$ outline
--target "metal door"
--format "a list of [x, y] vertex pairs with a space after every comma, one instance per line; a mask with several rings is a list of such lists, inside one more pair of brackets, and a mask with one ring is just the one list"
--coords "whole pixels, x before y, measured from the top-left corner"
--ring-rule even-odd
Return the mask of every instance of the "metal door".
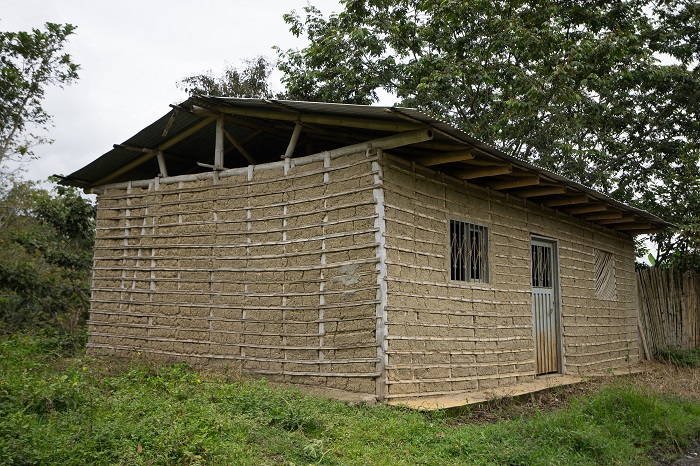
[[560, 334], [558, 296], [558, 288], [556, 243], [539, 239], [531, 239], [532, 286], [532, 304], [536, 365], [537, 375], [560, 372], [560, 345], [561, 339]]

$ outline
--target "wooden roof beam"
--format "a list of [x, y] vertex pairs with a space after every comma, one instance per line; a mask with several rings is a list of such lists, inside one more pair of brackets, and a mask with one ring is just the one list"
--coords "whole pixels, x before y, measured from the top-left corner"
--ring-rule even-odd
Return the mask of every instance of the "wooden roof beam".
[[281, 158], [285, 159], [286, 158], [291, 158], [296, 148], [297, 143], [303, 127], [302, 124], [297, 122], [296, 123], [285, 153]]
[[414, 131], [403, 132], [384, 137], [325, 151], [321, 152], [336, 156], [352, 154], [366, 151], [376, 149], [388, 150], [429, 140], [433, 138], [433, 133], [432, 129], [428, 128]]
[[162, 151], [158, 151], [156, 155], [159, 168], [160, 176], [162, 177], [166, 177], [168, 176], [167, 167], [165, 161], [164, 155]]
[[525, 177], [515, 177], [508, 180], [494, 183], [488, 185], [489, 188], [495, 190], [504, 190], [516, 188], [521, 188], [530, 186], [539, 185], [541, 180], [540, 176], [529, 176]]
[[513, 165], [510, 164], [506, 165], [498, 165], [476, 169], [453, 172], [453, 176], [465, 180], [471, 180], [486, 177], [502, 175], [512, 173], [513, 169]]
[[532, 189], [527, 190], [513, 193], [515, 195], [519, 197], [527, 198], [534, 197], [546, 196], [566, 193], [567, 189], [563, 186], [550, 186], [548, 187], [544, 187]]
[[221, 169], [224, 169], [224, 120], [223, 115], [216, 119], [215, 139], [214, 162], [214, 166]]
[[474, 158], [474, 153], [470, 150], [459, 150], [457, 151], [453, 151], [434, 156], [423, 157], [415, 161], [426, 167], [455, 162], [470, 160]]
[[192, 159], [171, 153], [167, 153], [162, 151], [141, 147], [130, 146], [122, 144], [113, 144], [114, 148], [124, 149], [126, 150], [150, 154], [157, 157], [159, 151], [165, 157], [169, 159], [178, 160], [191, 163], [194, 161]]
[[141, 165], [157, 155], [156, 153], [165, 151], [185, 139], [198, 132], [215, 121], [217, 118], [209, 116], [198, 123], [183, 131], [161, 144], [151, 153], [147, 153], [140, 157], [123, 166], [111, 173], [93, 183], [93, 186], [103, 185]]
[[596, 222], [597, 223], [601, 225], [612, 225], [617, 224], [628, 223], [633, 222], [637, 220], [635, 217], [631, 216], [622, 216], [622, 217], [607, 219]]
[[621, 224], [613, 226], [614, 229], [620, 231], [646, 230], [649, 229], [649, 230], [657, 228], [650, 223], [644, 222], [636, 222], [634, 223]]
[[[235, 139], [224, 129], [224, 135], [227, 139], [249, 163], [255, 165], [256, 163], [255, 159], [250, 155], [240, 142]], [[260, 134], [256, 132], [255, 134]]]
[[576, 206], [569, 208], [563, 209], [568, 213], [574, 215], [587, 213], [598, 212], [602, 212], [608, 209], [605, 204], [595, 203], [580, 206]]
[[564, 196], [551, 199], [544, 202], [544, 205], [548, 207], [557, 207], [584, 204], [588, 203], [590, 199], [587, 195], [578, 195], [576, 196]]
[[329, 125], [393, 132], [402, 132], [428, 128], [429, 125], [409, 122], [383, 121], [374, 121], [363, 118], [359, 118], [326, 114], [300, 113], [286, 113], [272, 110], [236, 107], [231, 105], [223, 105], [216, 107], [215, 111], [233, 115], [250, 117], [271, 120], [278, 120], [302, 123]]
[[618, 219], [622, 218], [623, 214], [621, 211], [604, 211], [606, 212], [595, 213], [586, 215], [582, 215], [582, 219], [589, 221], [605, 220], [614, 219]]

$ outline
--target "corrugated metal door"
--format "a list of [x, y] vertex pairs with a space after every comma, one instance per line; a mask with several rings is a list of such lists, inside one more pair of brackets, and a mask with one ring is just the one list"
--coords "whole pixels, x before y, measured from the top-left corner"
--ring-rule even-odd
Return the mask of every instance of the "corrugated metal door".
[[559, 353], [560, 343], [559, 309], [557, 292], [558, 278], [556, 274], [558, 269], [557, 264], [556, 243], [532, 238], [531, 244], [532, 282], [532, 303], [536, 364], [537, 375], [560, 372], [560, 357]]

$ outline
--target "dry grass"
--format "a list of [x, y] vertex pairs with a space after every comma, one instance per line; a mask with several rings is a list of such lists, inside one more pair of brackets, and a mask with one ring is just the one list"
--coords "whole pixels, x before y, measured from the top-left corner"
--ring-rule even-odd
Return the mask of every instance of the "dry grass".
[[700, 401], [700, 367], [680, 367], [653, 361], [645, 361], [643, 364], [644, 372], [633, 376], [628, 376], [635, 384], [646, 387], [650, 392], [659, 394], [674, 395], [684, 398]]

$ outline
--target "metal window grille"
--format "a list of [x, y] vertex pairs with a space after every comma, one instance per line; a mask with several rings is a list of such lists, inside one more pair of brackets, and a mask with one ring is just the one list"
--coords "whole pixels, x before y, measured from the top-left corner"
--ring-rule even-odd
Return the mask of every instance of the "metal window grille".
[[488, 261], [488, 227], [455, 220], [450, 220], [451, 279], [457, 281], [489, 283]]
[[604, 251], [595, 250], [594, 256], [595, 266], [595, 293], [597, 298], [611, 300], [616, 299], [616, 290], [615, 277], [614, 258], [612, 254]]
[[532, 244], [531, 248], [532, 260], [532, 286], [539, 288], [553, 288], [553, 269], [552, 247]]

